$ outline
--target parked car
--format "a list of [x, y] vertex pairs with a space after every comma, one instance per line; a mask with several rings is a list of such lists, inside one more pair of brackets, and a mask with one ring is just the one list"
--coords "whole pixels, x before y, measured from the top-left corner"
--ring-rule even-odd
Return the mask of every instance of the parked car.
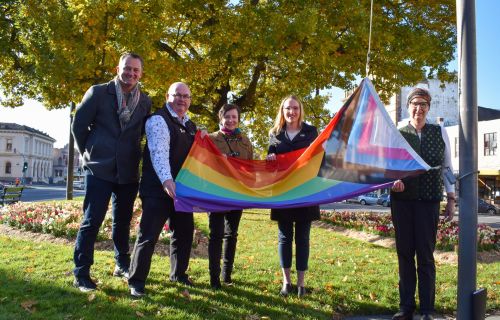
[[76, 190], [85, 190], [85, 185], [84, 181], [74, 181], [73, 184], [73, 188]]
[[500, 209], [494, 205], [489, 203], [484, 200], [479, 198], [478, 201], [478, 213], [498, 214], [499, 214]]
[[389, 207], [390, 205], [390, 194], [386, 193], [380, 195], [377, 201], [377, 204], [381, 205], [385, 207]]
[[370, 205], [377, 204], [378, 197], [376, 193], [371, 192], [358, 196], [357, 198], [357, 202], [363, 205]]

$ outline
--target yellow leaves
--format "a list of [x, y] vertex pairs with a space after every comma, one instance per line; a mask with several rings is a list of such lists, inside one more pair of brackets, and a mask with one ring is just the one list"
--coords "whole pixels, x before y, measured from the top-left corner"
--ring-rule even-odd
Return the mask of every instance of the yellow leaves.
[[145, 316], [142, 312], [138, 311], [135, 312], [135, 313], [137, 317], [142, 318]]
[[35, 305], [39, 303], [35, 300], [26, 300], [22, 302], [20, 304], [23, 309], [30, 313], [32, 313], [36, 311]]
[[88, 295], [88, 301], [91, 302], [95, 300], [96, 296], [96, 294], [94, 293], [92, 293]]
[[34, 268], [32, 267], [28, 267], [24, 269], [24, 272], [27, 273], [32, 273], [34, 272]]
[[330, 283], [327, 283], [325, 286], [325, 290], [330, 293], [332, 293], [334, 290], [334, 285]]
[[192, 299], [188, 290], [186, 289], [184, 289], [181, 293], [181, 295], [189, 301], [193, 300]]

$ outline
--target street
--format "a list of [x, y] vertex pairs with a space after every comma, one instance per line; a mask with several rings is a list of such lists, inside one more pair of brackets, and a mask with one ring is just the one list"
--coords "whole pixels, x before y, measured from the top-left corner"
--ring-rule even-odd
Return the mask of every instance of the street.
[[[22, 196], [22, 201], [35, 201], [58, 200], [66, 199], [66, 186], [46, 185], [36, 185], [29, 188], [24, 189]], [[337, 203], [333, 203], [322, 205], [321, 209], [347, 210], [352, 211], [390, 212], [389, 208], [378, 205], [364, 205], [353, 203], [348, 203], [341, 202]], [[484, 213], [480, 213], [478, 216], [478, 223], [482, 224], [486, 224], [496, 229], [500, 229], [500, 215], [491, 215]], [[73, 190], [73, 197], [84, 196], [85, 194], [85, 190]], [[453, 219], [458, 220], [458, 211]]]
[[[24, 189], [22, 195], [21, 200], [27, 202], [53, 200], [61, 200], [66, 198], [66, 187], [59, 185], [34, 185]], [[76, 197], [85, 195], [85, 190], [73, 190], [73, 196]]]

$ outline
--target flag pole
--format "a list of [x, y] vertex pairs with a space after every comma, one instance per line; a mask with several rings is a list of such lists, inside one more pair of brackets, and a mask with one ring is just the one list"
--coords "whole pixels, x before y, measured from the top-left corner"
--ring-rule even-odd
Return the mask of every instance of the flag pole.
[[477, 124], [478, 120], [477, 95], [476, 41], [475, 18], [475, 0], [456, 0], [457, 12], [457, 25], [459, 72], [459, 166], [460, 173], [459, 194], [459, 235], [458, 268], [457, 309], [457, 320], [474, 319], [473, 296], [476, 287], [477, 265], [477, 223], [478, 187], [477, 182], [478, 164], [477, 157], [478, 149]]

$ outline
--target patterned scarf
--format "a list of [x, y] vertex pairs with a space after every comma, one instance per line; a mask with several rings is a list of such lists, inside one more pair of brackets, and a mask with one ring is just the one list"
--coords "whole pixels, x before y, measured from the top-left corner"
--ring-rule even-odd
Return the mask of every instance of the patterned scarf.
[[138, 104], [140, 96], [140, 87], [139, 82], [128, 95], [124, 95], [118, 77], [115, 77], [114, 81], [115, 83], [118, 105], [117, 114], [118, 114], [122, 131], [124, 130], [130, 119], [135, 109]]

